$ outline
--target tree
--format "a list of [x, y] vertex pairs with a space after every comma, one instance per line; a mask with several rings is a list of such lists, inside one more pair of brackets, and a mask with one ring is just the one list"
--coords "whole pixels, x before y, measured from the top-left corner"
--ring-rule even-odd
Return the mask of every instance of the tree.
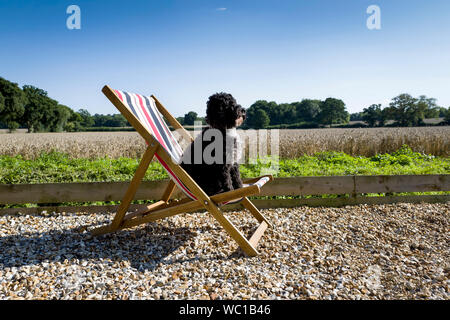
[[77, 132], [82, 130], [83, 128], [83, 126], [81, 124], [83, 120], [81, 116], [78, 112], [76, 112], [69, 108], [70, 116], [65, 126], [64, 127], [64, 131], [71, 132]]
[[423, 99], [417, 99], [408, 94], [402, 94], [392, 99], [390, 106], [390, 112], [395, 120], [397, 125], [403, 126], [407, 126], [422, 125], [424, 122], [425, 112], [430, 104]]
[[378, 125], [381, 127], [385, 126], [387, 121], [391, 119], [392, 119], [392, 114], [391, 116], [390, 110], [389, 108], [386, 108], [382, 109], [380, 116], [378, 120]]
[[48, 97], [48, 95], [46, 91], [30, 85], [26, 85], [22, 87], [24, 93], [27, 98], [27, 102], [25, 106], [25, 110], [23, 119], [24, 125], [28, 128], [28, 132], [41, 131], [59, 132], [63, 131], [70, 117], [72, 116], [73, 112], [69, 107], [58, 104], [58, 102]]
[[1, 114], [4, 109], [5, 107], [5, 99], [0, 91], [0, 112]]
[[440, 108], [436, 103], [437, 99], [433, 98], [428, 98], [424, 95], [421, 95], [418, 100], [418, 104], [423, 104], [422, 108], [424, 109], [424, 118], [439, 118]]
[[[251, 128], [255, 128], [256, 126], [256, 121], [255, 123], [256, 115], [256, 111], [261, 109], [261, 110], [265, 111], [261, 108], [260, 101], [257, 101], [247, 109], [246, 114], [246, 119], [244, 123], [247, 126]], [[266, 101], [263, 102], [267, 103]]]
[[37, 131], [50, 131], [55, 132], [58, 125], [58, 121], [59, 121], [58, 117], [59, 115], [57, 111], [58, 105], [58, 101], [54, 100], [50, 98], [47, 98], [45, 104], [41, 106], [42, 118], [39, 124]]
[[129, 125], [128, 122], [125, 117], [121, 114], [114, 114], [112, 117], [112, 119], [111, 126], [118, 127], [125, 127]]
[[24, 113], [25, 109], [26, 98], [23, 92], [17, 84], [0, 77], [0, 92], [3, 101], [0, 107], [0, 121], [4, 123], [11, 132], [19, 127], [21, 119]]
[[68, 107], [64, 105], [57, 104], [53, 111], [55, 120], [49, 128], [51, 132], [62, 132], [67, 124], [68, 120], [71, 116], [71, 109]]
[[296, 110], [296, 122], [312, 122], [316, 118], [320, 111], [320, 106], [321, 100], [304, 99], [300, 102], [298, 102], [292, 103]]
[[382, 111], [381, 104], [373, 104], [369, 107], [363, 109], [362, 120], [367, 123], [370, 127], [374, 127], [378, 122], [379, 126], [382, 118]]
[[448, 109], [447, 109], [443, 107], [439, 107], [439, 113], [438, 117], [442, 118], [446, 116]]
[[265, 111], [261, 109], [259, 109], [254, 113], [252, 122], [255, 129], [263, 129], [267, 127], [269, 125], [270, 121], [269, 117]]
[[176, 120], [182, 125], [184, 125], [184, 117], [177, 117]]
[[27, 99], [27, 102], [25, 106], [25, 111], [23, 117], [23, 124], [28, 128], [28, 132], [32, 132], [37, 131], [39, 127], [43, 127], [41, 121], [43, 117], [45, 110], [51, 107], [52, 102], [47, 95], [46, 91], [30, 85], [23, 86], [23, 91]]
[[[253, 122], [254, 117], [256, 112], [260, 109], [264, 111], [268, 117], [271, 125], [276, 124], [281, 124], [284, 119], [284, 115], [281, 108], [279, 110], [277, 103], [272, 101], [273, 102], [268, 102], [265, 100], [258, 100], [249, 107], [247, 111], [247, 119], [246, 124], [250, 127], [255, 128], [255, 124]], [[287, 109], [284, 106], [283, 109]]]
[[444, 123], [450, 125], [450, 106], [446, 111], [444, 118]]
[[184, 115], [184, 124], [187, 125], [194, 125], [194, 123], [197, 119], [197, 115], [198, 116], [196, 112], [191, 111]]
[[284, 104], [279, 104], [276, 108], [278, 115], [278, 122], [275, 124], [286, 124], [295, 123], [297, 118], [296, 113], [296, 108], [293, 104], [283, 103]]
[[94, 118], [92, 116], [87, 109], [81, 109], [76, 113], [80, 115], [81, 119], [80, 123], [82, 127], [86, 127], [85, 128], [94, 126], [95, 124]]
[[350, 121], [364, 121], [363, 118], [363, 112], [357, 112], [355, 113], [351, 113], [350, 116]]
[[342, 100], [333, 98], [328, 98], [320, 104], [320, 112], [317, 117], [319, 123], [326, 125], [330, 125], [340, 123], [348, 123], [350, 116], [348, 112], [346, 111], [345, 104]]
[[126, 119], [122, 114], [109, 114], [105, 115], [101, 114], [95, 114], [92, 118], [87, 110], [80, 110], [82, 116], [84, 120], [82, 125], [85, 127], [125, 127], [130, 125]]

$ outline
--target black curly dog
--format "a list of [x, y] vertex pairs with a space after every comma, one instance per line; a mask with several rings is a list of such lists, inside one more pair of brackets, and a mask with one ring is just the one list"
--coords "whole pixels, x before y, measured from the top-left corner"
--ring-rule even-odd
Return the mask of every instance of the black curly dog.
[[206, 121], [209, 126], [203, 129], [193, 142], [187, 148], [184, 153], [181, 166], [208, 195], [212, 195], [243, 187], [240, 175], [238, 160], [241, 152], [239, 137], [236, 132], [236, 127], [240, 126], [246, 117], [246, 110], [238, 104], [231, 94], [221, 92], [210, 96], [207, 102]]

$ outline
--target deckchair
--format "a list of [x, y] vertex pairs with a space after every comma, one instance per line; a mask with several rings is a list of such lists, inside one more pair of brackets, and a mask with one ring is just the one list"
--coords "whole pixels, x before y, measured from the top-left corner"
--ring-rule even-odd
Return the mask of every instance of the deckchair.
[[[181, 147], [167, 125], [163, 120], [163, 116], [173, 128], [185, 139], [190, 142], [194, 139], [153, 95], [149, 96], [111, 89], [108, 85], [101, 90], [106, 96], [145, 140], [148, 146], [112, 221], [108, 225], [97, 228], [91, 231], [93, 235], [100, 235], [139, 225], [175, 215], [204, 209], [212, 215], [248, 256], [254, 256], [258, 255], [257, 245], [267, 227], [271, 227], [270, 223], [260, 212], [248, 198], [248, 196], [259, 194], [263, 185], [273, 179], [271, 175], [267, 175], [245, 181], [244, 187], [211, 196], [207, 195], [179, 164], [183, 151]], [[161, 196], [161, 200], [155, 202], [138, 212], [127, 212], [143, 177], [154, 156], [167, 172], [171, 179]], [[248, 240], [224, 215], [220, 206], [237, 201], [257, 219], [259, 225]], [[171, 199], [173, 192], [177, 186], [186, 197], [181, 199]]]

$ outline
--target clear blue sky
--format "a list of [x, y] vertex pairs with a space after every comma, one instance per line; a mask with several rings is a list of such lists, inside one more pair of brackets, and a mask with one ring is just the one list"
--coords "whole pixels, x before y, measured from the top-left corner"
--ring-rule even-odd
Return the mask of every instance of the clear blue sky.
[[[230, 92], [246, 108], [259, 99], [279, 102], [292, 102], [307, 98], [325, 99], [330, 96], [343, 99], [349, 112], [357, 112], [373, 103], [387, 104], [392, 97], [404, 92], [417, 96], [423, 94], [437, 98], [439, 105], [450, 107], [450, 1], [446, 0], [270, 0], [199, 0], [129, 1], [107, 0], [92, 1], [0, 0], [0, 76], [22, 85], [30, 84], [47, 90], [50, 96], [75, 110], [84, 108], [93, 113], [118, 113], [101, 92], [103, 85], [108, 84], [114, 88], [146, 94], [155, 94], [176, 117], [192, 109], [204, 116], [207, 96], [219, 91]], [[66, 26], [67, 6], [75, 4], [81, 8], [81, 30], [68, 30]], [[370, 30], [366, 28], [367, 6], [377, 4], [381, 9], [381, 30]]]

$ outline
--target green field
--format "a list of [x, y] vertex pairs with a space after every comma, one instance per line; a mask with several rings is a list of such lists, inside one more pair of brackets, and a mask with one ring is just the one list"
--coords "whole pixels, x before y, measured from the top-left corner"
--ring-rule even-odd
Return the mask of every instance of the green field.
[[[303, 156], [293, 159], [280, 159], [279, 164], [279, 169], [275, 176], [280, 177], [305, 176], [361, 175], [379, 175], [384, 174], [388, 175], [411, 174], [450, 174], [450, 159], [446, 157], [439, 157], [413, 152], [409, 147], [405, 146], [391, 154], [381, 154], [371, 157], [351, 156], [341, 152], [323, 152], [317, 153], [312, 156]], [[137, 159], [125, 158], [114, 159], [105, 157], [96, 159], [72, 158], [67, 154], [57, 152], [43, 153], [34, 160], [28, 160], [20, 156], [0, 156], [0, 184], [56, 183], [107, 181], [126, 181], [131, 179], [139, 163]], [[259, 176], [269, 165], [259, 160], [256, 164], [241, 165], [241, 174], [243, 178]], [[159, 163], [152, 162], [143, 180], [159, 180], [168, 178], [167, 174]]]

